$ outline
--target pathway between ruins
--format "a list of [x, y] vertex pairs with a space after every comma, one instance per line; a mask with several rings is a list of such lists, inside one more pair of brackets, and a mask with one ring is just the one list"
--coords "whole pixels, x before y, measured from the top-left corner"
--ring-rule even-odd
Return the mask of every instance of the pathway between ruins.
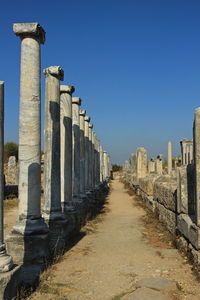
[[[112, 183], [105, 214], [99, 222], [95, 231], [87, 234], [74, 246], [67, 252], [61, 260], [50, 268], [43, 276], [42, 284], [30, 299], [46, 299], [90, 300], [145, 299], [151, 300], [152, 299], [172, 299], [191, 300], [200, 299], [200, 288], [198, 283], [192, 272], [191, 267], [187, 262], [185, 257], [181, 256], [170, 244], [149, 242], [151, 241], [143, 234], [148, 231], [144, 223], [143, 218], [146, 214], [145, 209], [138, 205], [138, 200], [134, 200], [134, 196], [130, 196], [122, 183], [117, 178]], [[152, 280], [145, 282], [140, 280], [146, 278], [156, 278], [172, 280], [172, 282], [164, 281], [153, 282]], [[143, 287], [138, 288], [136, 283], [138, 280]], [[179, 288], [176, 288], [175, 282], [177, 283]], [[127, 293], [135, 291], [132, 295]]]

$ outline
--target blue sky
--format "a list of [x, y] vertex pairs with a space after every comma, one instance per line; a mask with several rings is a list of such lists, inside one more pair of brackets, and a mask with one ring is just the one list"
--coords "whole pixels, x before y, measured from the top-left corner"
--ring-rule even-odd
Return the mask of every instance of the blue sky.
[[[98, 0], [49, 1], [45, 0], [4, 1], [1, 6], [0, 33], [1, 38], [0, 73], [0, 80], [5, 80], [5, 141], [18, 141], [19, 74], [20, 58], [20, 39], [12, 33], [12, 23], [19, 22], [39, 22], [46, 31], [46, 43], [41, 47], [42, 53], [42, 69], [52, 65], [59, 65], [65, 70], [65, 77], [64, 84], [73, 84], [76, 88], [74, 95], [82, 97], [82, 108], [86, 109], [94, 124], [94, 129], [100, 139], [103, 146], [110, 154], [113, 163], [123, 163], [136, 148], [142, 146], [146, 148], [149, 156], [155, 156], [159, 153], [166, 155], [167, 141], [172, 140], [174, 155], [180, 154], [179, 140], [183, 138], [192, 138], [192, 128], [194, 109], [200, 105], [200, 0], [194, 0]], [[42, 75], [42, 119], [44, 114], [44, 75]]]

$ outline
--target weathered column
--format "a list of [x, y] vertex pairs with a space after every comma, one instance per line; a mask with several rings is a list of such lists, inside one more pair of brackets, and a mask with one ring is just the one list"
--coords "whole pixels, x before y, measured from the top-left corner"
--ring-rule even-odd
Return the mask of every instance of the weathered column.
[[61, 203], [64, 211], [67, 211], [67, 208], [70, 204], [72, 200], [72, 94], [75, 90], [74, 86], [66, 85], [60, 85], [60, 113], [61, 147]]
[[93, 169], [92, 174], [92, 187], [95, 187], [96, 183], [96, 173], [97, 161], [96, 146], [96, 134], [93, 130], [92, 132], [92, 171]]
[[193, 145], [191, 142], [189, 150], [190, 158], [190, 163], [189, 161], [190, 165], [193, 161]]
[[148, 173], [152, 173], [155, 172], [155, 160], [152, 158], [151, 158], [148, 163]]
[[196, 223], [199, 227], [200, 225], [200, 107], [195, 110], [194, 129], [194, 159], [195, 177], [195, 205]]
[[157, 174], [162, 175], [163, 173], [163, 168], [162, 159], [162, 155], [158, 155], [156, 161], [156, 172]]
[[93, 187], [92, 181], [93, 179], [93, 163], [94, 155], [93, 151], [92, 138], [92, 132], [93, 124], [89, 123], [89, 188], [92, 189]]
[[90, 118], [89, 116], [85, 116], [84, 120], [85, 122], [85, 134], [84, 132], [85, 140], [85, 190], [89, 190], [89, 126]]
[[103, 182], [104, 178], [103, 177], [103, 149], [101, 145], [100, 148], [100, 182]]
[[12, 257], [6, 253], [6, 249], [4, 241], [4, 207], [3, 203], [4, 199], [4, 82], [0, 80], [0, 273], [9, 271], [13, 266]]
[[168, 165], [168, 174], [171, 175], [172, 171], [172, 144], [170, 140], [168, 143], [168, 161], [167, 159]]
[[83, 195], [84, 195], [86, 190], [85, 189], [85, 135], [84, 137], [85, 131], [85, 118], [86, 110], [80, 110], [79, 114], [80, 116], [80, 194]]
[[40, 120], [41, 116], [40, 85], [40, 44], [44, 44], [45, 40], [45, 32], [41, 26], [37, 23], [20, 23], [13, 26], [14, 33], [21, 38], [21, 60], [20, 83], [20, 101], [19, 124], [19, 184], [18, 188], [19, 196], [19, 204], [18, 221], [12, 231], [27, 235], [38, 232], [40, 233], [48, 231], [41, 217], [41, 208], [40, 204], [41, 190], [41, 168], [40, 164], [41, 146], [41, 124]]
[[108, 162], [107, 153], [105, 150], [103, 153], [104, 167], [104, 179], [105, 181], [108, 177], [109, 170], [108, 169]]
[[[40, 264], [45, 263], [48, 254], [47, 239], [48, 229], [41, 215], [41, 163], [41, 112], [40, 89], [40, 44], [43, 44], [45, 40], [45, 32], [41, 26], [37, 23], [20, 23], [13, 26], [14, 33], [21, 38], [21, 60], [20, 83], [20, 100], [19, 123], [19, 180], [18, 191], [19, 195], [18, 220], [7, 240], [7, 245], [9, 252], [13, 257], [17, 264]], [[27, 281], [27, 278], [22, 279]]]
[[73, 165], [72, 170], [73, 170], [72, 174], [73, 174], [72, 180], [73, 190], [73, 198], [78, 198], [80, 195], [80, 122], [79, 111], [79, 107], [81, 104], [81, 99], [78, 97], [72, 97], [72, 120], [73, 128], [72, 126], [73, 138]]
[[96, 168], [95, 179], [95, 184], [98, 186], [101, 180], [100, 179], [100, 172], [101, 174], [100, 167], [100, 140], [99, 142], [98, 138], [96, 138], [96, 165], [95, 170]]
[[60, 80], [63, 80], [64, 75], [64, 71], [58, 66], [52, 66], [44, 70], [45, 78], [46, 76], [45, 105], [45, 111], [44, 134], [44, 208], [45, 218], [53, 220], [59, 218], [62, 214], [61, 204], [60, 163]]
[[147, 170], [147, 154], [146, 149], [145, 149], [141, 147], [137, 149], [137, 176], [138, 180], [140, 178], [144, 178], [146, 176]]

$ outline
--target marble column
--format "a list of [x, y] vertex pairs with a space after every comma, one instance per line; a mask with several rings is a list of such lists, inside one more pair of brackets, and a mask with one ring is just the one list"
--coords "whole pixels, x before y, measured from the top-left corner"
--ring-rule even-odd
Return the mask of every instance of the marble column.
[[61, 133], [60, 131], [61, 137], [61, 203], [64, 211], [67, 211], [68, 206], [71, 204], [72, 200], [72, 95], [75, 90], [74, 86], [66, 85], [61, 85], [60, 88], [60, 127]]
[[73, 146], [73, 165], [72, 170], [73, 170], [72, 174], [73, 193], [73, 197], [74, 199], [79, 197], [80, 195], [80, 123], [79, 108], [81, 104], [81, 98], [77, 97], [72, 97], [72, 123], [73, 125], [72, 130], [73, 136], [72, 134]]
[[200, 226], [200, 107], [195, 110], [194, 129], [193, 128], [194, 136], [194, 159], [195, 177], [195, 212], [196, 222], [197, 226]]
[[97, 137], [96, 140], [96, 166], [95, 170], [96, 168], [95, 180], [95, 184], [98, 186], [100, 182], [100, 143]]
[[96, 171], [97, 165], [97, 160], [96, 145], [96, 134], [93, 130], [92, 133], [92, 157], [93, 155], [92, 160], [93, 175], [92, 182], [92, 186], [95, 187], [96, 185], [96, 175], [97, 169]]
[[168, 167], [168, 175], [171, 175], [172, 171], [172, 144], [170, 140], [168, 143], [168, 161], [167, 159]]
[[45, 98], [45, 110], [44, 133], [44, 208], [45, 218], [53, 220], [61, 217], [61, 203], [60, 164], [60, 81], [62, 81], [64, 77], [64, 71], [58, 66], [52, 66], [44, 70], [46, 81]]
[[89, 123], [89, 189], [93, 189], [93, 169], [94, 155], [93, 151], [92, 136], [92, 132], [93, 124]]
[[84, 120], [85, 122], [85, 130], [84, 134], [85, 138], [85, 190], [89, 191], [89, 126], [90, 118], [89, 116], [85, 116]]
[[[45, 40], [45, 32], [41, 26], [37, 23], [20, 23], [13, 26], [14, 33], [21, 38], [21, 56], [20, 79], [20, 98], [19, 121], [19, 175], [18, 196], [19, 200], [18, 213], [18, 218], [16, 224], [13, 228], [11, 233], [6, 240], [8, 251], [13, 257], [15, 263], [27, 266], [37, 264], [41, 266], [45, 264], [48, 254], [48, 228], [41, 216], [41, 100], [40, 91], [41, 87], [40, 80], [41, 82], [40, 53], [40, 44], [44, 44]], [[26, 281], [27, 277], [22, 279]]]
[[84, 137], [85, 131], [85, 119], [86, 111], [84, 110], [80, 110], [79, 114], [80, 116], [80, 194], [83, 195], [84, 195], [86, 190], [85, 189], [85, 135]]
[[6, 253], [6, 249], [4, 241], [4, 203], [3, 205], [4, 199], [4, 82], [0, 80], [0, 273], [6, 272], [10, 270], [13, 266], [12, 257]]
[[45, 40], [45, 32], [41, 26], [37, 23], [18, 23], [13, 26], [14, 33], [21, 38], [21, 57], [20, 80], [20, 100], [19, 123], [19, 179], [18, 192], [19, 204], [18, 221], [12, 231], [27, 235], [38, 232], [41, 233], [47, 232], [47, 228], [41, 216], [41, 205], [40, 201], [41, 193], [41, 167], [40, 163], [41, 149], [41, 117], [40, 72], [40, 44], [44, 44]]

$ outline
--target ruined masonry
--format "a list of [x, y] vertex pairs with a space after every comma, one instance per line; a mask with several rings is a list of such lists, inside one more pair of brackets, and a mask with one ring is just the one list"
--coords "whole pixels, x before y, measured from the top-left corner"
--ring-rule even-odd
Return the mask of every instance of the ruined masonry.
[[170, 232], [176, 236], [177, 243], [178, 247], [189, 255], [193, 262], [196, 269], [199, 273], [200, 267], [200, 261], [199, 257], [200, 251], [200, 107], [195, 110], [193, 130], [193, 141], [185, 139], [180, 141], [181, 151], [181, 158], [173, 158], [172, 153], [172, 144], [169, 140], [167, 150], [167, 166], [164, 167], [161, 153], [156, 159], [152, 158], [147, 162], [147, 151], [143, 148], [138, 148], [135, 154], [131, 154], [130, 159], [125, 161], [123, 168], [123, 181], [129, 184], [130, 188], [145, 201], [147, 207], [158, 215], [159, 219], [164, 223]]
[[18, 184], [18, 196], [19, 200], [18, 217], [10, 235], [6, 239], [7, 250], [4, 242], [3, 229], [4, 174], [3, 165], [4, 97], [4, 82], [0, 81], [0, 200], [0, 217], [1, 221], [0, 234], [0, 282], [1, 288], [0, 299], [14, 299], [19, 285], [32, 287], [36, 283], [41, 272], [52, 262], [54, 257], [64, 252], [70, 238], [80, 230], [90, 216], [97, 211], [108, 191], [111, 170], [109, 156], [100, 144], [97, 136], [93, 131], [93, 126], [90, 122], [90, 117], [86, 115], [86, 110], [82, 109], [80, 97], [71, 97], [75, 90], [72, 85], [60, 84], [64, 79], [64, 70], [59, 66], [49, 66], [43, 71], [45, 78], [44, 152], [44, 201], [41, 203], [41, 97], [40, 93], [41, 85], [40, 46], [45, 43], [45, 30], [37, 23], [18, 23], [13, 26], [14, 32], [21, 40], [20, 92], [19, 133], [19, 172], [15, 158], [10, 158], [7, 171], [12, 179], [13, 184]]

